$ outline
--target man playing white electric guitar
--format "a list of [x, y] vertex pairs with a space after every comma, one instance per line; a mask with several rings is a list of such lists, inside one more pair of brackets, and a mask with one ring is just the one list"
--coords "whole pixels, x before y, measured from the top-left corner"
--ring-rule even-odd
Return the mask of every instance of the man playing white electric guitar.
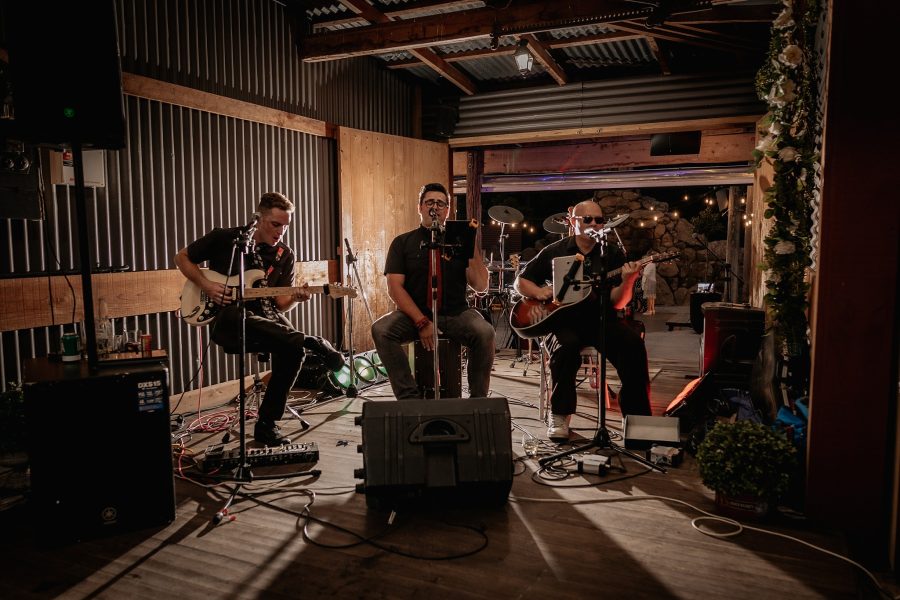
[[[261, 444], [272, 446], [290, 443], [290, 439], [281, 434], [276, 423], [282, 417], [289, 393], [302, 367], [306, 348], [322, 355], [327, 366], [335, 371], [344, 365], [343, 355], [321, 337], [308, 336], [296, 329], [282, 314], [310, 298], [310, 290], [307, 286], [295, 287], [295, 253], [281, 239], [290, 223], [294, 208], [293, 203], [282, 194], [270, 192], [263, 195], [250, 223], [246, 227], [216, 228], [179, 251], [174, 258], [176, 266], [199, 291], [198, 296], [214, 305], [206, 308], [213, 314], [211, 338], [228, 352], [237, 353], [241, 351], [239, 336], [242, 312], [234, 301], [232, 288], [237, 285], [241, 252], [236, 241], [242, 237], [250, 237], [250, 252], [246, 254], [245, 270], [258, 269], [263, 275], [262, 283], [285, 292], [276, 296], [261, 295], [252, 300], [246, 300], [245, 339], [247, 351], [272, 353], [272, 370], [254, 429], [254, 438]], [[228, 278], [207, 278], [199, 265], [208, 260], [210, 269]], [[198, 315], [182, 315], [189, 322]]]
[[[634, 282], [640, 274], [641, 264], [637, 262], [625, 263], [624, 256], [610, 243], [604, 257], [598, 243], [591, 234], [601, 230], [605, 222], [600, 205], [590, 199], [575, 205], [570, 220], [574, 228], [574, 234], [547, 246], [528, 264], [516, 280], [515, 287], [524, 297], [544, 301], [554, 300], [553, 286], [544, 283], [552, 280], [553, 258], [577, 255], [583, 256], [582, 270], [585, 278], [604, 270], [609, 272], [621, 266], [620, 277], [611, 277], [605, 289], [594, 289], [592, 294], [605, 294], [606, 317], [605, 346], [607, 357], [617, 370], [622, 385], [619, 395], [619, 404], [623, 415], [651, 415], [647, 356], [643, 341], [637, 333], [618, 319], [615, 311], [625, 306], [630, 300]], [[569, 436], [568, 424], [577, 404], [575, 380], [582, 363], [581, 350], [588, 346], [597, 347], [600, 341], [601, 316], [598, 302], [591, 296], [569, 308], [564, 318], [554, 322], [547, 344], [551, 355], [550, 366], [553, 387], [548, 437], [554, 441], [567, 440]]]

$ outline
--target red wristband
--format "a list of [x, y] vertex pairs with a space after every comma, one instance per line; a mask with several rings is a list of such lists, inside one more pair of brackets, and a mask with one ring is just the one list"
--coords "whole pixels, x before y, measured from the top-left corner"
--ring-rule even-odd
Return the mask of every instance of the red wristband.
[[422, 330], [429, 325], [430, 321], [427, 317], [423, 317], [423, 318], [416, 322], [415, 325], [416, 329], [420, 331]]

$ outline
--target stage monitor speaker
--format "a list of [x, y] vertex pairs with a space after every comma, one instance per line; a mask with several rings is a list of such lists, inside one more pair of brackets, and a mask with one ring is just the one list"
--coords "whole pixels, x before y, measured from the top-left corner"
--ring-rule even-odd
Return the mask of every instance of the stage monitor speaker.
[[650, 156], [656, 156], [698, 154], [700, 150], [701, 140], [701, 131], [690, 131], [688, 132], [682, 132], [659, 134], [652, 134], [651, 141]]
[[701, 375], [713, 370], [719, 376], [731, 373], [746, 374], [748, 387], [750, 372], [759, 352], [760, 346], [765, 331], [765, 313], [763, 309], [752, 308], [747, 304], [738, 304], [719, 302], [710, 302], [703, 305], [704, 324], [701, 345]]
[[44, 540], [65, 542], [138, 528], [165, 525], [175, 519], [175, 504], [170, 421], [168, 359], [164, 357], [120, 367], [105, 366], [92, 374], [85, 361], [71, 363], [51, 362], [46, 358], [26, 360], [23, 387], [25, 400], [27, 441], [36, 529]]
[[378, 509], [395, 508], [412, 504], [431, 504], [459, 506], [499, 506], [506, 502], [512, 485], [513, 465], [510, 412], [506, 399], [501, 397], [425, 400], [405, 400], [364, 403], [356, 424], [362, 426], [362, 443], [357, 449], [363, 454], [363, 468], [356, 470], [355, 477], [365, 481], [357, 485], [357, 491], [365, 493], [368, 507]]
[[8, 46], [9, 66], [14, 114], [12, 119], [4, 119], [0, 134], [34, 144], [64, 145], [79, 142], [85, 147], [120, 149], [125, 146], [125, 120], [120, 59], [116, 29], [115, 10], [113, 1], [59, 3], [42, 0], [31, 0], [27, 2], [5, 2], [3, 16]]
[[681, 447], [681, 438], [679, 424], [679, 419], [667, 416], [656, 416], [628, 415], [624, 417], [623, 429], [624, 445], [626, 449], [648, 450], [655, 444], [664, 446]]

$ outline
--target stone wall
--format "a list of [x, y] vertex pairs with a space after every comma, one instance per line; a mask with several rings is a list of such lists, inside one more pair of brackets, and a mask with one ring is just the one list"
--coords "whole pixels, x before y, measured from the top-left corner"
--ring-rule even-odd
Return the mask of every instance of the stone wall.
[[[716, 291], [722, 292], [724, 283], [723, 263], [712, 254], [724, 259], [726, 251], [726, 242], [722, 240], [707, 243], [709, 251], [694, 236], [694, 227], [689, 221], [676, 215], [666, 202], [657, 201], [653, 197], [634, 190], [603, 190], [594, 192], [594, 198], [602, 207], [604, 216], [608, 219], [627, 213], [631, 218], [614, 230], [618, 235], [611, 235], [610, 242], [618, 244], [620, 238], [630, 258], [637, 259], [652, 249], [654, 253], [664, 253], [675, 250], [681, 254], [675, 259], [657, 264], [657, 305], [681, 305], [689, 302], [690, 293], [696, 291], [698, 282], [714, 282]], [[734, 270], [740, 274], [740, 265], [733, 265]]]

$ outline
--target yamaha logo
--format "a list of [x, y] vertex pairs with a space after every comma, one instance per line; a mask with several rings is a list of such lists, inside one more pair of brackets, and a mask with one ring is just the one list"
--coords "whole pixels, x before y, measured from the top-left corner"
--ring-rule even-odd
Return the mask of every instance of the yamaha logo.
[[101, 512], [101, 518], [104, 524], [110, 524], [114, 523], [117, 519], [117, 510], [113, 507], [105, 507]]

